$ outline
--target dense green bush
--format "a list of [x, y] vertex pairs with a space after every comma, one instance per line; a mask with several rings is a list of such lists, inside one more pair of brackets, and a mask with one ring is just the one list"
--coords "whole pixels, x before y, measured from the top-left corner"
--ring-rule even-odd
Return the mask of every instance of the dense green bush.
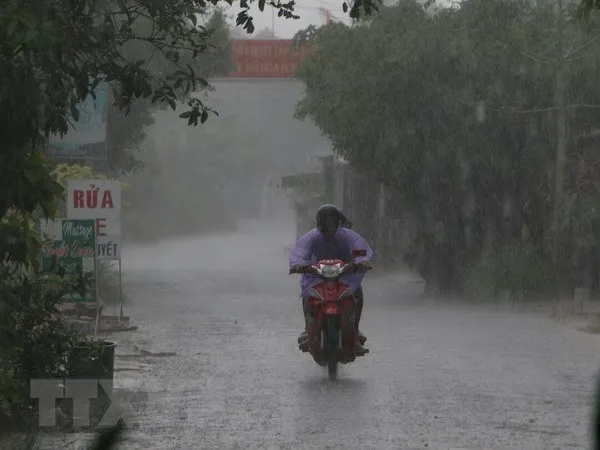
[[464, 293], [473, 298], [486, 299], [504, 297], [508, 296], [512, 299], [518, 299], [528, 296], [544, 295], [553, 293], [557, 285], [557, 277], [553, 267], [552, 260], [539, 249], [529, 242], [515, 242], [484, 254], [481, 259], [467, 268], [464, 274]]
[[[454, 293], [460, 290], [465, 271], [473, 272], [475, 267], [505, 267], [513, 264], [527, 271], [527, 277], [517, 270], [507, 269], [516, 281], [508, 283], [501, 274], [480, 284], [492, 283], [491, 290], [516, 289], [521, 285], [528, 293], [542, 285], [536, 271], [546, 263], [535, 260], [530, 251], [516, 257], [512, 243], [520, 238], [522, 229], [529, 228], [531, 245], [548, 250], [549, 256], [566, 265], [557, 269], [570, 289], [578, 281], [575, 275], [585, 263], [586, 252], [599, 252], [600, 208], [591, 205], [600, 195], [600, 184], [597, 180], [600, 109], [587, 106], [600, 104], [600, 47], [595, 38], [600, 32], [600, 15], [596, 13], [585, 24], [574, 19], [575, 5], [565, 1], [565, 27], [559, 34], [553, 2], [466, 0], [433, 13], [416, 0], [402, 0], [374, 15], [369, 21], [350, 26], [336, 22], [297, 36], [312, 47], [309, 56], [299, 65], [296, 75], [305, 84], [305, 95], [298, 104], [297, 117], [311, 119], [331, 141], [334, 150], [352, 166], [397, 193], [393, 207], [402, 211], [401, 215], [415, 230], [409, 259], [431, 288]], [[558, 165], [564, 178], [564, 193], [557, 204], [555, 196], [558, 138], [557, 98], [564, 98], [568, 112], [564, 120], [567, 130], [567, 166]], [[566, 49], [572, 49], [564, 69], [565, 86], [558, 85], [555, 58], [559, 38]], [[489, 262], [488, 250], [508, 245]], [[564, 244], [559, 250], [555, 238], [559, 235]]]
[[94, 343], [86, 335], [67, 326], [60, 318], [57, 308], [64, 294], [83, 289], [86, 281], [81, 278], [65, 276], [64, 270], [57, 264], [43, 272], [39, 272], [39, 230], [36, 219], [13, 208], [0, 221], [0, 308], [0, 392], [0, 417], [20, 426], [26, 426], [36, 423], [36, 412], [29, 395], [30, 381], [36, 378], [61, 377], [66, 374], [68, 353], [73, 346], [85, 342], [94, 347]]
[[50, 273], [31, 275], [24, 271], [16, 273], [19, 269], [3, 263], [0, 267], [0, 277], [5, 281], [0, 285], [3, 313], [0, 317], [0, 346], [3, 350], [0, 360], [0, 413], [9, 417], [16, 423], [22, 424], [33, 423], [36, 415], [29, 397], [30, 381], [37, 378], [61, 378], [67, 375], [67, 358], [71, 348], [84, 342], [94, 347], [94, 342], [83, 333], [72, 329], [60, 319], [57, 307], [62, 295], [80, 288], [80, 280], [62, 276], [59, 268]]

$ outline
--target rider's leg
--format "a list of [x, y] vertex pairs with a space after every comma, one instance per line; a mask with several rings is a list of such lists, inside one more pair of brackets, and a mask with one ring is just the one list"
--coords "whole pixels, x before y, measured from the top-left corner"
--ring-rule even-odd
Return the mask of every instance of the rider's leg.
[[305, 319], [308, 313], [307, 303], [307, 299], [303, 297], [301, 297], [302, 302], [303, 314], [303, 315]]
[[358, 330], [359, 326], [363, 307], [364, 300], [364, 296], [363, 291], [361, 286], [356, 292], [355, 290], [355, 297], [357, 301], [356, 322], [356, 326]]
[[355, 345], [357, 354], [359, 353], [363, 354], [368, 350], [362, 345], [361, 338], [363, 338], [366, 342], [366, 339], [362, 333], [360, 332], [359, 325], [363, 307], [364, 299], [364, 295], [361, 286], [354, 294], [356, 301], [356, 307], [355, 324], [357, 332], [356, 341]]
[[303, 332], [300, 335], [298, 339], [298, 343], [302, 343], [302, 341], [304, 341], [308, 339], [308, 334], [306, 328], [306, 317], [308, 312], [307, 308], [306, 299], [303, 297], [301, 297], [302, 303], [303, 315], [305, 324], [305, 328]]

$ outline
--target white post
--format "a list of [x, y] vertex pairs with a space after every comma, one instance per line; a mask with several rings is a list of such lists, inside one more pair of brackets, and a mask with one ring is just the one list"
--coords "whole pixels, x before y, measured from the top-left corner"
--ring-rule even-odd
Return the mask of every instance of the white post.
[[345, 164], [340, 161], [336, 161], [334, 157], [333, 167], [334, 185], [334, 204], [343, 210], [345, 209], [344, 200], [344, 191], [345, 169], [346, 169]]
[[99, 326], [100, 310], [100, 304], [101, 303], [97, 302], [97, 312], [96, 316], [94, 332], [94, 336], [96, 336], [98, 331]]
[[381, 220], [385, 218], [386, 206], [386, 191], [385, 187], [381, 182], [379, 187], [378, 204], [378, 212], [377, 210], [378, 218]]
[[121, 259], [119, 259], [118, 262], [118, 270], [119, 276], [118, 287], [119, 303], [120, 307], [119, 320], [120, 324], [123, 319], [123, 309], [122, 288], [122, 268]]
[[[387, 242], [384, 244], [385, 228], [386, 198], [386, 190], [384, 185], [380, 182], [379, 189], [377, 207], [377, 220], [376, 224], [377, 230], [377, 241], [376, 245], [380, 247], [384, 253], [387, 251]], [[384, 254], [383, 257], [385, 258], [388, 256]]]
[[[94, 267], [95, 277], [95, 291], [96, 295], [97, 311], [95, 323], [94, 336], [96, 336], [98, 331], [99, 326], [100, 312], [101, 304], [100, 306], [99, 290], [98, 269], [97, 240], [97, 236], [94, 240], [95, 250], [96, 250], [95, 255], [95, 262]], [[94, 224], [94, 232], [96, 232], [96, 227]]]

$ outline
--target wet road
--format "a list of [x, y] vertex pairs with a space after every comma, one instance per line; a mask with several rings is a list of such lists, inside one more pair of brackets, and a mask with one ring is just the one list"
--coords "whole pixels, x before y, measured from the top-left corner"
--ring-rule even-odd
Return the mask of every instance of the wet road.
[[[252, 223], [239, 235], [184, 240], [127, 250], [124, 261], [126, 287], [135, 304], [125, 310], [139, 330], [114, 336], [118, 343], [116, 385], [120, 394], [137, 390], [149, 395], [143, 406], [136, 406], [128, 449], [262, 448], [443, 449], [456, 448], [481, 449], [548, 449], [589, 448], [588, 426], [593, 379], [599, 366], [595, 357], [600, 339], [565, 327], [538, 314], [515, 314], [421, 300], [408, 273], [378, 278], [369, 274], [365, 286], [366, 304], [362, 324], [371, 353], [349, 366], [342, 366], [338, 382], [329, 382], [325, 371], [297, 349], [296, 340], [302, 321], [296, 277], [287, 275], [287, 256], [282, 249], [292, 241], [294, 232], [261, 228]], [[131, 358], [141, 348], [151, 352], [175, 352], [174, 356]]]

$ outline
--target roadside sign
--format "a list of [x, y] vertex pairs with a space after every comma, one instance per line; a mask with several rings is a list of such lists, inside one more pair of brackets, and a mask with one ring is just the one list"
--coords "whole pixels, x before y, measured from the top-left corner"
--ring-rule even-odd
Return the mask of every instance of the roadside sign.
[[273, 79], [293, 79], [295, 70], [299, 64], [308, 54], [308, 49], [304, 46], [291, 52], [293, 40], [257, 40], [253, 39], [245, 40], [232, 40], [234, 60], [237, 70], [229, 75], [228, 78]]
[[113, 180], [67, 180], [67, 215], [69, 219], [94, 219], [97, 239], [97, 257], [101, 260], [120, 260], [121, 256], [121, 182]]
[[75, 220], [61, 218], [53, 220], [41, 220], [40, 226], [42, 237], [42, 249], [41, 266], [42, 270], [50, 267], [55, 259], [57, 264], [65, 268], [67, 274], [73, 275], [79, 271], [83, 273], [89, 281], [83, 297], [76, 293], [71, 293], [61, 299], [65, 302], [97, 302], [96, 245], [96, 232], [94, 220]]
[[65, 136], [51, 136], [45, 153], [48, 158], [55, 159], [78, 160], [107, 160], [107, 136], [108, 104], [109, 89], [107, 82], [101, 82], [95, 92], [96, 100], [90, 95], [77, 107], [79, 111], [79, 120], [73, 124]]

